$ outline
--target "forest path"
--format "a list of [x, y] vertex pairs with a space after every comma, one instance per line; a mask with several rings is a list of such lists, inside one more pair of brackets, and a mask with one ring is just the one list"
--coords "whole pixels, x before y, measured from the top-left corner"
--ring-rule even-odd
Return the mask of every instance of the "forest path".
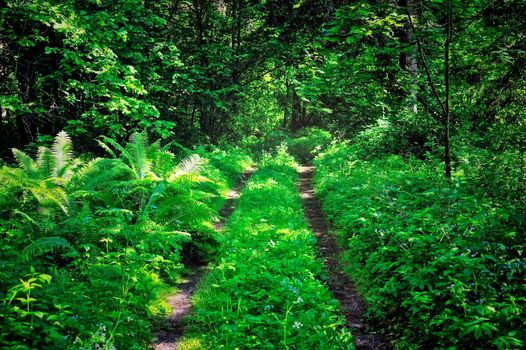
[[340, 308], [355, 339], [357, 350], [382, 349], [389, 349], [387, 342], [383, 340], [381, 336], [370, 331], [370, 327], [363, 321], [363, 315], [366, 310], [366, 306], [363, 300], [354, 287], [354, 284], [348, 275], [343, 271], [338, 259], [341, 253], [341, 251], [334, 235], [330, 234], [321, 208], [321, 204], [315, 196], [313, 186], [314, 166], [301, 166], [299, 170], [300, 178], [300, 182], [299, 187], [307, 220], [310, 228], [313, 232], [317, 240], [318, 252], [319, 257], [324, 260], [325, 267], [329, 277], [328, 282], [328, 286], [334, 296], [340, 303]]
[[[168, 302], [172, 310], [172, 314], [168, 318], [168, 323], [167, 328], [156, 332], [157, 340], [153, 347], [156, 350], [175, 350], [179, 349], [179, 342], [185, 331], [183, 320], [192, 310], [191, 297], [196, 289], [197, 285], [199, 281], [206, 271], [206, 266], [200, 266], [195, 268], [188, 278], [178, 285], [178, 293], [168, 297]], [[249, 166], [241, 176], [235, 186], [227, 193], [225, 205], [220, 211], [221, 220], [215, 224], [215, 229], [219, 231], [223, 230], [227, 220], [234, 211], [236, 200], [240, 197], [241, 189], [256, 169]]]

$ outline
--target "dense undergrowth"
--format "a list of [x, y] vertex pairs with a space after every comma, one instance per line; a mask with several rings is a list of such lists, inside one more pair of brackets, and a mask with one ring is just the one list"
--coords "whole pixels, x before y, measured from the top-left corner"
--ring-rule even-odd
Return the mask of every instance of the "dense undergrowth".
[[281, 147], [286, 146], [289, 152], [295, 159], [298, 163], [308, 163], [312, 161], [317, 154], [331, 143], [332, 137], [328, 131], [319, 128], [311, 127], [292, 132], [278, 131], [270, 132], [260, 137], [248, 137], [242, 142], [243, 147], [251, 152], [255, 156], [263, 155], [269, 152], [274, 152]]
[[262, 158], [259, 169], [250, 180], [240, 199], [235, 212], [228, 221], [227, 232], [222, 240], [221, 259], [201, 284], [194, 298], [195, 309], [190, 321], [190, 327], [182, 349], [222, 348], [231, 349], [350, 349], [354, 347], [350, 334], [343, 328], [344, 320], [338, 313], [339, 306], [321, 281], [323, 274], [323, 264], [315, 257], [315, 239], [307, 227], [303, 214], [300, 197], [296, 187], [297, 183], [296, 162], [282, 150], [275, 155]]
[[230, 185], [250, 162], [249, 157], [237, 149], [226, 151], [201, 148], [191, 151], [173, 143], [162, 146], [159, 140], [149, 144], [146, 133], [134, 133], [127, 144], [121, 145], [111, 139], [103, 138], [100, 144], [111, 157], [90, 159], [86, 156], [74, 157], [71, 141], [66, 133], [60, 133], [50, 148], [40, 147], [35, 159], [20, 151], [12, 150], [19, 166], [0, 168], [0, 348], [5, 349], [140, 349], [148, 347], [152, 339], [152, 322], [170, 310], [163, 298], [186, 269], [184, 262], [194, 262], [212, 257], [217, 247], [217, 239], [212, 223]]
[[399, 339], [398, 348], [411, 348], [514, 349], [523, 348], [526, 340], [526, 260], [524, 256], [524, 239], [514, 221], [515, 208], [493, 200], [460, 176], [449, 182], [440, 175], [434, 162], [409, 159], [387, 154], [365, 160], [362, 148], [345, 144], [334, 144], [316, 159], [316, 190], [322, 201], [324, 210], [336, 229], [346, 250], [344, 255], [349, 271], [369, 305], [369, 316], [385, 325], [390, 325], [387, 331]]

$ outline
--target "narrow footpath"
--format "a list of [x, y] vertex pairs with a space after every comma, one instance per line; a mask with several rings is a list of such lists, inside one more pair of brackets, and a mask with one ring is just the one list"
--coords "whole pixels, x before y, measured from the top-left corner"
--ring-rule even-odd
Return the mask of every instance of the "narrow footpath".
[[356, 342], [356, 346], [358, 350], [382, 350], [389, 349], [388, 343], [383, 340], [381, 336], [371, 331], [371, 327], [363, 322], [363, 315], [366, 310], [366, 306], [362, 298], [355, 289], [352, 281], [349, 277], [342, 269], [338, 260], [341, 252], [335, 237], [329, 233], [327, 225], [321, 208], [321, 204], [315, 196], [313, 186], [314, 166], [301, 166], [299, 171], [300, 175], [300, 183], [299, 187], [306, 216], [310, 227], [317, 239], [318, 253], [320, 257], [324, 260], [325, 267], [329, 277], [328, 286], [334, 296], [340, 303], [341, 312], [346, 319], [348, 326], [351, 330]]
[[[156, 333], [157, 341], [153, 346], [155, 350], [175, 350], [179, 349], [179, 341], [184, 334], [185, 330], [183, 319], [192, 311], [191, 297], [195, 291], [198, 283], [206, 271], [206, 266], [199, 266], [194, 269], [188, 278], [177, 286], [178, 293], [169, 297], [168, 302], [172, 310], [172, 314], [168, 318], [166, 328]], [[220, 211], [221, 220], [215, 224], [215, 228], [218, 232], [223, 230], [227, 220], [233, 212], [235, 208], [235, 204], [240, 195], [242, 189], [249, 178], [254, 173], [255, 169], [250, 167], [246, 169], [234, 187], [227, 193], [225, 205]]]

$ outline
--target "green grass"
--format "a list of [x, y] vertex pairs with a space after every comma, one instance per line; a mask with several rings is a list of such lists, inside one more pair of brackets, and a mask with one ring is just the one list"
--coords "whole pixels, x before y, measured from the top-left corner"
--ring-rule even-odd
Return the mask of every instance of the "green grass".
[[194, 297], [195, 308], [189, 323], [189, 328], [183, 348], [237, 349], [354, 349], [352, 337], [344, 327], [344, 320], [339, 314], [339, 307], [323, 283], [323, 263], [315, 257], [315, 239], [307, 227], [296, 185], [298, 180], [295, 161], [281, 150], [276, 157], [264, 159], [244, 190], [234, 213], [227, 224], [227, 231], [222, 240], [221, 258], [205, 278]]

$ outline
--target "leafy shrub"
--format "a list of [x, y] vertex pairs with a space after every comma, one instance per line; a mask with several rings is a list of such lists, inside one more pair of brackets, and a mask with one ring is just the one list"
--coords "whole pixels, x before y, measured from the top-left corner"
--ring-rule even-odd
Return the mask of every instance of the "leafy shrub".
[[354, 349], [351, 337], [343, 327], [345, 321], [338, 314], [338, 305], [321, 281], [323, 274], [323, 265], [315, 256], [315, 239], [305, 223], [300, 199], [296, 187], [297, 176], [293, 159], [285, 153], [283, 148], [274, 156], [267, 155], [243, 192], [236, 209], [228, 223], [221, 250], [221, 259], [207, 276], [194, 296], [195, 306], [187, 336], [187, 340], [181, 348], [193, 348], [195, 344], [207, 348], [273, 349], [278, 348], [303, 349]]
[[248, 150], [253, 156], [258, 157], [265, 153], [271, 152], [275, 152], [277, 148], [285, 142], [288, 137], [284, 131], [278, 130], [277, 131], [273, 131], [257, 137], [255, 136], [250, 136], [246, 138], [242, 142], [242, 147]]
[[428, 152], [436, 152], [437, 149], [429, 135], [430, 131], [438, 129], [436, 123], [431, 119], [422, 117], [419, 113], [415, 114], [409, 111], [406, 111], [395, 118], [379, 118], [374, 125], [370, 125], [359, 132], [352, 139], [356, 155], [361, 159], [369, 159], [377, 157], [381, 157], [386, 154], [397, 154], [405, 156], [415, 156], [421, 158]]
[[497, 204], [487, 197], [482, 196], [467, 182], [457, 178], [450, 184], [443, 180], [433, 163], [410, 160], [404, 161], [400, 156], [385, 156], [377, 160], [361, 161], [356, 155], [354, 147], [344, 144], [332, 146], [315, 160], [316, 170], [316, 191], [322, 200], [324, 211], [337, 229], [346, 251], [345, 256], [349, 271], [370, 306], [369, 316], [391, 326], [390, 331], [421, 348], [450, 348], [507, 349], [524, 347], [526, 339], [526, 291], [524, 283], [526, 272], [526, 261], [524, 257], [524, 237], [518, 234], [510, 217], [511, 208]]

